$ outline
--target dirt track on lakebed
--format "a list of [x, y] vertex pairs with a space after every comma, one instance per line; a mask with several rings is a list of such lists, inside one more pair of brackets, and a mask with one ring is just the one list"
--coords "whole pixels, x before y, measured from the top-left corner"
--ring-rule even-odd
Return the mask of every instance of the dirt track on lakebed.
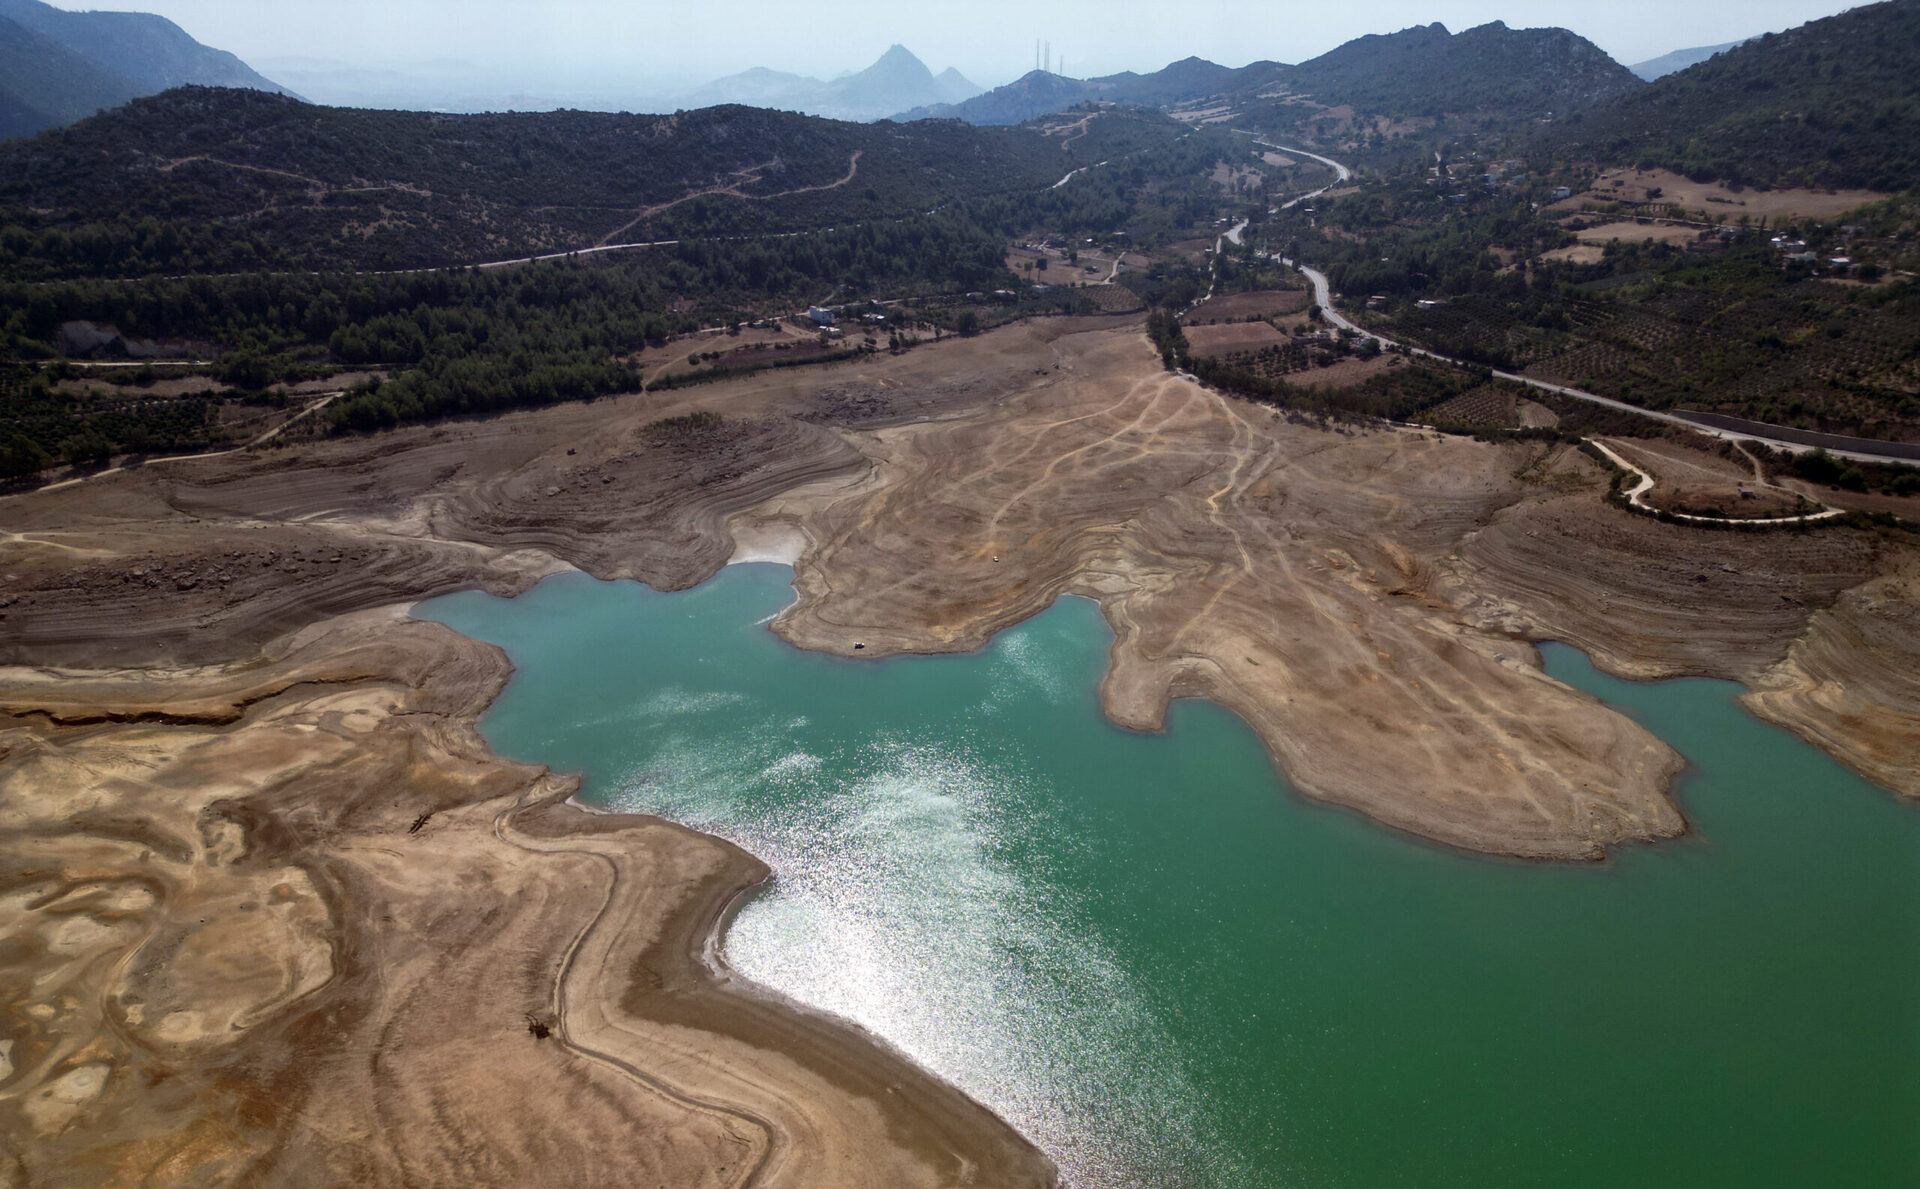
[[[577, 810], [563, 781], [491, 755], [472, 728], [508, 673], [501, 653], [400, 613], [412, 599], [471, 586], [508, 594], [567, 567], [679, 589], [705, 580], [746, 541], [795, 553], [798, 600], [773, 626], [796, 645], [862, 655], [971, 649], [1067, 592], [1096, 598], [1117, 635], [1102, 695], [1117, 722], [1151, 729], [1174, 696], [1212, 697], [1248, 719], [1299, 792], [1459, 848], [1576, 860], [1686, 828], [1667, 792], [1680, 758], [1633, 722], [1543, 675], [1529, 640], [1565, 639], [1630, 677], [1707, 674], [1747, 682], [1750, 705], [1902, 794], [1920, 794], [1920, 554], [1898, 535], [1843, 529], [1744, 535], [1661, 524], [1604, 505], [1605, 475], [1580, 453], [1545, 444], [1492, 445], [1414, 431], [1334, 432], [1299, 424], [1163, 372], [1135, 324], [1093, 320], [1032, 324], [852, 365], [126, 472], [97, 483], [0, 502], [0, 695], [0, 929], [11, 935], [0, 993], [10, 1023], [0, 1114], [15, 1180], [104, 1183], [634, 1183], [799, 1185], [1048, 1184], [1051, 1166], [1004, 1123], [862, 1033], [716, 976], [701, 956], [728, 905], [766, 874], [751, 855], [668, 822]], [[721, 423], [662, 430], [657, 419], [701, 408]]]

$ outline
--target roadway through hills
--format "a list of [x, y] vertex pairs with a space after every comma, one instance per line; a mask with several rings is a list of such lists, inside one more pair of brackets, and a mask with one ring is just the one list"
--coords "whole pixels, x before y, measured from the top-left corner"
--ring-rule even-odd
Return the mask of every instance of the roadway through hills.
[[[1735, 442], [1755, 442], [1794, 453], [1815, 449], [1814, 445], [1756, 432], [1704, 423], [1679, 414], [1650, 409], [1579, 389], [1497, 369], [1490, 369], [1495, 378], [1683, 428], [1707, 436]], [[1393, 339], [1354, 323], [1341, 314], [1332, 301], [1329, 281], [1323, 272], [1285, 257], [1281, 262], [1300, 271], [1312, 285], [1315, 303], [1331, 326], [1350, 331], [1361, 339], [1373, 339], [1385, 347], [1451, 366], [1473, 369], [1474, 364]], [[1920, 466], [1920, 460], [1912, 459], [1904, 452], [1875, 453], [1861, 447], [1869, 445], [1868, 439], [1850, 439], [1858, 445], [1850, 449], [1828, 449], [1828, 453], [1856, 461], [1906, 463]], [[1899, 443], [1886, 443], [1890, 447], [1900, 447]]]
[[[1888, 442], [1883, 453], [1868, 439], [1839, 439], [1837, 435], [1822, 435], [1835, 439], [1833, 445], [1768, 434], [1758, 423], [1720, 419], [1720, 424], [1650, 409], [1569, 386], [1495, 369], [1491, 374], [1499, 379], [1521, 384], [1546, 392], [1673, 425], [1725, 440], [1755, 442], [1796, 454], [1819, 446], [1834, 455], [1856, 461], [1920, 464], [1911, 447]], [[1333, 303], [1329, 279], [1312, 266], [1283, 257], [1280, 262], [1302, 273], [1312, 285], [1315, 303], [1329, 324], [1390, 348], [1452, 366], [1471, 368], [1474, 364], [1419, 347], [1403, 343], [1351, 322]], [[1264, 146], [1312, 157], [1337, 170], [1341, 182], [1351, 178], [1351, 169], [1331, 159], [1256, 140]], [[1327, 188], [1290, 200], [1282, 209], [1323, 194]]]

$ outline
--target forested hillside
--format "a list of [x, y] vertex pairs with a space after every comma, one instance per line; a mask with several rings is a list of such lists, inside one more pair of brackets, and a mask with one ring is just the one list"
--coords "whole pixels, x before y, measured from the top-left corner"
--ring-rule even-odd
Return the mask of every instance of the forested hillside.
[[1498, 21], [1454, 34], [1438, 23], [1390, 34], [1358, 38], [1289, 71], [1283, 80], [1287, 88], [1323, 103], [1350, 104], [1363, 111], [1389, 115], [1429, 115], [1490, 111], [1512, 116], [1533, 116], [1570, 111], [1640, 89], [1639, 79], [1589, 41], [1564, 29], [1511, 29]]
[[930, 119], [959, 119], [976, 126], [994, 126], [1011, 125], [1067, 110], [1102, 96], [1092, 83], [1036, 69], [1014, 81], [958, 103], [944, 103], [919, 107], [903, 113], [895, 118], [908, 122]]
[[326, 267], [436, 267], [657, 237], [668, 215], [677, 235], [770, 232], [922, 213], [942, 203], [1046, 186], [1078, 165], [1169, 139], [1180, 131], [1167, 120], [1119, 115], [1096, 119], [1071, 145], [1029, 129], [978, 129], [955, 123], [857, 125], [737, 106], [658, 116], [573, 112], [453, 116], [319, 107], [261, 92], [185, 87], [128, 105], [73, 127], [0, 147], [0, 275], [19, 277]]
[[1772, 185], [1898, 190], [1920, 184], [1920, 0], [1889, 0], [1746, 43], [1554, 129], [1545, 142], [1557, 152], [1605, 161], [1671, 168], [1695, 178]]
[[1288, 68], [1272, 61], [1260, 61], [1238, 69], [1226, 67], [1198, 57], [1190, 57], [1172, 63], [1158, 71], [1142, 74], [1130, 71], [1089, 80], [1107, 97], [1119, 102], [1152, 106], [1174, 104], [1214, 94], [1240, 90], [1270, 79]]
[[[0, 334], [0, 370], [0, 480], [60, 461], [87, 461], [129, 451], [196, 449], [223, 441], [235, 405], [288, 400], [275, 386], [369, 367], [387, 378], [335, 400], [307, 428], [367, 429], [412, 420], [544, 404], [639, 388], [629, 357], [692, 330], [778, 320], [814, 302], [896, 301], [877, 340], [839, 344], [805, 335], [716, 365], [735, 337], [717, 338], [695, 373], [648, 384], [695, 382], [734, 370], [840, 361], [877, 349], [907, 349], [916, 327], [969, 333], [989, 317], [1102, 309], [1096, 295], [1064, 285], [1023, 284], [1007, 266], [1007, 244], [1040, 230], [1146, 249], [1215, 225], [1223, 196], [1213, 172], [1254, 162], [1251, 142], [1220, 129], [1188, 130], [1159, 115], [1111, 111], [1020, 130], [849, 125], [747, 109], [720, 109], [661, 119], [582, 115], [453, 118], [331, 110], [219, 91], [180, 92], [33, 142], [4, 157], [35, 168], [16, 188], [72, 186], [74, 210], [92, 202], [127, 213], [66, 228], [0, 230]], [[662, 207], [628, 233], [674, 239], [673, 244], [503, 268], [352, 271], [353, 226], [327, 221], [354, 187], [389, 186], [420, 198], [443, 247], [504, 212], [535, 219], [564, 183], [603, 201], [630, 185], [643, 200], [673, 193], [671, 168], [691, 200]], [[135, 348], [216, 361], [205, 387], [156, 397], [154, 368], [111, 370], [112, 390], [63, 388], [64, 363], [40, 371], [30, 361]], [[86, 175], [107, 145], [133, 153], [137, 130], [150, 134], [144, 186], [115, 187]], [[797, 187], [859, 153], [861, 169], [850, 183], [757, 202], [754, 175], [780, 168]], [[215, 146], [234, 185], [203, 189], [178, 177], [212, 161], [155, 162], [153, 147], [184, 156]], [[152, 276], [156, 259], [236, 259], [235, 243], [258, 245], [246, 268]], [[262, 266], [273, 250], [297, 260], [296, 216], [313, 229], [319, 269]], [[728, 193], [702, 192], [704, 178], [745, 161]], [[742, 230], [754, 217], [785, 221], [793, 230]], [[199, 122], [169, 128], [164, 111], [186, 111]], [[596, 168], [599, 152], [621, 155], [616, 171]], [[66, 245], [67, 256], [34, 257], [49, 242]], [[1056, 186], [1070, 168], [1107, 162]], [[973, 153], [982, 167], [958, 181]], [[1103, 290], [1125, 308], [1126, 289]]]

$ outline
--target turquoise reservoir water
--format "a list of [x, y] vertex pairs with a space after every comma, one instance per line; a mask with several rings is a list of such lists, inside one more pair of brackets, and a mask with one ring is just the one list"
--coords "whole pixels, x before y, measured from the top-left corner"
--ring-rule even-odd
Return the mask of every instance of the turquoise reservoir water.
[[481, 727], [502, 754], [585, 773], [587, 800], [662, 814], [736, 839], [774, 865], [777, 882], [742, 911], [724, 942], [728, 962], [765, 985], [858, 1020], [995, 1108], [1052, 1152], [1077, 1186], [1920, 1185], [1920, 815], [1787, 734], [1746, 716], [1725, 682], [1626, 683], [1597, 674], [1576, 651], [1548, 648], [1549, 670], [1640, 719], [1692, 761], [1677, 790], [1696, 834], [1583, 867], [1530, 865], [1450, 854], [1289, 793], [1248, 727], [1212, 704], [1177, 703], [1164, 736], [1126, 733], [1103, 720], [1094, 694], [1111, 637], [1093, 605], [1068, 599], [972, 656], [859, 661], [791, 650], [763, 626], [791, 597], [787, 568], [753, 564], [678, 595], [565, 575], [509, 602], [469, 593], [430, 601], [416, 612], [507, 648], [519, 672]]

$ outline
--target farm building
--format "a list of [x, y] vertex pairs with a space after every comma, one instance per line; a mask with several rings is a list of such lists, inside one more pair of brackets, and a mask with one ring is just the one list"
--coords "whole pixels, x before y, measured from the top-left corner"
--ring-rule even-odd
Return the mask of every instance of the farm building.
[[809, 307], [808, 316], [813, 323], [820, 326], [832, 326], [836, 320], [836, 312], [831, 308], [814, 305]]

